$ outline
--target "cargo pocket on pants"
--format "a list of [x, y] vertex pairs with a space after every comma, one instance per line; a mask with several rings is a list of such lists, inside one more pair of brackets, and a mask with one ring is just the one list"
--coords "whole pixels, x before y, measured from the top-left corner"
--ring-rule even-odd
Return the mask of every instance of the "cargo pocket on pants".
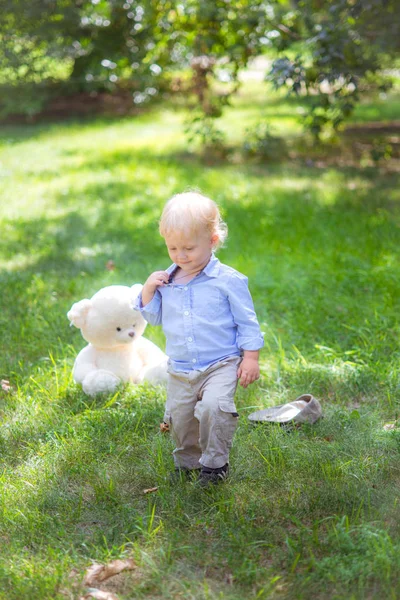
[[226, 444], [229, 449], [232, 445], [232, 441], [237, 425], [239, 416], [237, 412], [236, 407], [233, 400], [229, 398], [220, 398], [218, 404], [219, 408], [217, 422], [216, 434], [221, 444]]

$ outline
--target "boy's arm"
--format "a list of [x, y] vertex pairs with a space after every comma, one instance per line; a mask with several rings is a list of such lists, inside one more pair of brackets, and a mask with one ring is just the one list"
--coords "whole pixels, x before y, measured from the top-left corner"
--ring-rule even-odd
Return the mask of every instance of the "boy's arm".
[[141, 294], [143, 307], [150, 303], [154, 296], [156, 292], [158, 287], [162, 287], [168, 283], [169, 278], [169, 274], [165, 271], [156, 271], [149, 276], [144, 285]]
[[134, 310], [136, 310], [140, 312], [146, 321], [152, 325], [161, 325], [161, 294], [157, 291], [153, 298], [149, 303], [144, 306], [142, 299], [142, 291], [138, 296], [133, 305]]
[[133, 308], [139, 311], [150, 325], [160, 325], [162, 313], [161, 310], [162, 299], [158, 288], [162, 287], [168, 283], [169, 276], [166, 271], [154, 271], [148, 278], [142, 290], [134, 303]]
[[264, 343], [259, 324], [256, 316], [252, 299], [248, 286], [246, 277], [236, 272], [232, 277], [228, 296], [234, 320], [237, 326], [237, 341], [239, 348], [243, 350], [243, 359], [238, 370], [239, 383], [244, 387], [246, 387], [260, 377], [259, 366], [259, 350], [263, 347]]
[[134, 304], [133, 308], [141, 312], [143, 316], [150, 325], [160, 325], [161, 321], [161, 306], [162, 302], [161, 295], [158, 288], [167, 284], [169, 276], [166, 271], [154, 271], [148, 278]]
[[134, 309], [140, 311], [145, 319], [152, 325], [160, 325], [162, 313], [161, 308], [162, 300], [160, 292], [157, 288], [167, 284], [169, 276], [167, 272], [163, 271], [158, 271], [151, 274], [145, 283], [141, 292], [134, 303]]
[[231, 278], [228, 289], [228, 298], [234, 321], [237, 326], [237, 341], [239, 348], [245, 351], [256, 351], [261, 349], [264, 344], [263, 338], [254, 308], [253, 301], [247, 283], [247, 278], [236, 271]]

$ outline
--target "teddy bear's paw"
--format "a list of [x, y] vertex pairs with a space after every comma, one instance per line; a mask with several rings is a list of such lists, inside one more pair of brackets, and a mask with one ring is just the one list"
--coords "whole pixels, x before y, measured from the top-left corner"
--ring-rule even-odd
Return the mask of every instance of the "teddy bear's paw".
[[156, 385], [162, 385], [167, 383], [168, 377], [167, 366], [168, 368], [168, 363], [167, 358], [157, 365], [151, 367], [147, 367], [143, 369], [141, 375], [143, 380]]
[[121, 379], [111, 372], [104, 370], [96, 370], [88, 374], [83, 381], [82, 384], [83, 391], [88, 395], [93, 396], [102, 393], [107, 393], [114, 392], [121, 383]]

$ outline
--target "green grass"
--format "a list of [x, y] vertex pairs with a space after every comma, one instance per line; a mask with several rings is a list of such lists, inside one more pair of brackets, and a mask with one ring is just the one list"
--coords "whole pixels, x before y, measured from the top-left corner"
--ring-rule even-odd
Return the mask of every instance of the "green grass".
[[[120, 575], [102, 589], [112, 589], [121, 598], [249, 599], [264, 598], [396, 598], [400, 595], [399, 478], [400, 430], [384, 431], [383, 424], [399, 416], [400, 200], [396, 172], [369, 166], [308, 166], [298, 159], [281, 163], [205, 162], [186, 151], [181, 112], [168, 108], [137, 117], [2, 128], [0, 135], [0, 318], [2, 337], [0, 378], [10, 380], [12, 392], [0, 391], [0, 598], [10, 600], [58, 600], [83, 596], [82, 577], [89, 564], [131, 555], [139, 568]], [[92, 295], [103, 285], [143, 282], [149, 272], [169, 265], [164, 245], [157, 232], [157, 220], [166, 198], [193, 185], [219, 201], [229, 226], [229, 239], [219, 258], [247, 274], [265, 339], [261, 380], [246, 391], [239, 389], [237, 402], [241, 415], [231, 459], [232, 475], [226, 486], [200, 491], [192, 482], [172, 487], [167, 478], [172, 467], [171, 440], [158, 432], [165, 398], [164, 389], [129, 385], [115, 395], [90, 400], [70, 378], [75, 355], [85, 343], [77, 329], [70, 329], [66, 314], [73, 302]], [[245, 417], [254, 409], [288, 401], [307, 391], [321, 399], [325, 418], [318, 423], [289, 433], [278, 427], [252, 426]], [[227, 114], [223, 123], [233, 145], [256, 116], [255, 106], [245, 95]], [[294, 104], [273, 96], [264, 109], [282, 130], [298, 135], [301, 113]], [[394, 114], [395, 97], [384, 106], [374, 100], [364, 104], [355, 120]], [[161, 346], [165, 343], [159, 329], [148, 327], [146, 335]], [[105, 268], [109, 258], [117, 265], [113, 272]], [[157, 493], [145, 495], [143, 489], [158, 486]]]

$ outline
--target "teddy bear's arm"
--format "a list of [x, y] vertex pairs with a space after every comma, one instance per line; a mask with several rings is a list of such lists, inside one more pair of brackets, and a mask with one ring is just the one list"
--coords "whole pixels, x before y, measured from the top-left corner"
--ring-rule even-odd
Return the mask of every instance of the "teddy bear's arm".
[[162, 361], [167, 358], [165, 354], [161, 349], [148, 339], [142, 337], [136, 341], [136, 349], [141, 359], [144, 366], [151, 366], [159, 364]]
[[74, 366], [73, 373], [74, 380], [78, 383], [82, 383], [85, 377], [92, 371], [97, 369], [95, 361], [95, 353], [94, 348], [90, 345], [89, 345], [82, 349], [76, 358]]
[[145, 380], [156, 384], [165, 383], [167, 379], [167, 368], [168, 358], [162, 350], [148, 339], [141, 337], [136, 344], [136, 349], [143, 365], [141, 370], [139, 379], [141, 381]]

